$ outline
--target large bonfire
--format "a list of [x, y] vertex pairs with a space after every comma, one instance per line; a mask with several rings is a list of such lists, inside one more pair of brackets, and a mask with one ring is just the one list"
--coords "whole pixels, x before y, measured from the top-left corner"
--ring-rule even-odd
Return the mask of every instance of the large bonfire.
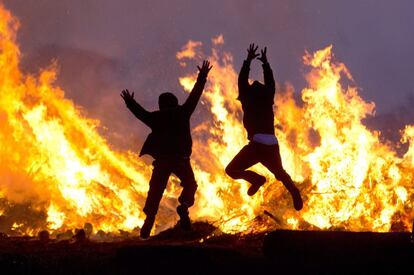
[[[231, 54], [222, 50], [223, 36], [213, 38], [211, 54], [205, 56], [201, 42], [189, 41], [177, 55], [181, 67], [208, 58], [213, 66], [202, 101], [207, 113], [200, 124], [193, 126], [193, 163], [199, 187], [196, 196], [196, 204], [191, 210], [192, 219], [213, 222], [221, 231], [247, 233], [264, 231], [277, 228], [366, 231], [410, 230], [413, 216], [412, 202], [414, 198], [414, 126], [407, 125], [401, 132], [403, 142], [409, 144], [408, 151], [400, 158], [393, 145], [385, 144], [379, 140], [380, 133], [366, 128], [361, 121], [374, 112], [374, 103], [367, 103], [358, 94], [358, 90], [352, 84], [345, 88], [342, 82], [353, 83], [352, 76], [343, 63], [334, 61], [331, 46], [312, 54], [306, 53], [303, 60], [309, 71], [306, 75], [307, 87], [302, 90], [302, 103], [295, 102], [292, 86], [279, 87], [275, 101], [275, 127], [285, 168], [297, 183], [304, 197], [304, 209], [299, 212], [294, 211], [290, 197], [282, 184], [260, 165], [253, 167], [268, 178], [268, 183], [253, 197], [247, 196], [247, 182], [234, 181], [225, 175], [224, 167], [246, 142], [246, 134], [241, 122], [241, 108], [237, 98], [237, 72], [234, 68]], [[57, 75], [56, 67], [52, 65], [35, 76], [26, 74], [19, 69], [20, 54], [16, 39], [19, 22], [10, 12], [0, 6], [0, 231], [17, 235], [33, 235], [44, 229], [57, 233], [91, 224], [94, 229], [107, 232], [132, 231], [141, 226], [145, 217], [142, 210], [148, 188], [150, 168], [133, 152], [116, 152], [98, 132], [99, 122], [83, 116], [80, 110], [55, 83]], [[157, 231], [173, 225], [178, 220], [174, 213], [177, 195], [181, 190], [173, 177], [160, 208]], [[195, 74], [178, 79], [184, 89], [188, 92], [195, 80]], [[263, 214], [265, 210], [273, 215], [273, 220]]]

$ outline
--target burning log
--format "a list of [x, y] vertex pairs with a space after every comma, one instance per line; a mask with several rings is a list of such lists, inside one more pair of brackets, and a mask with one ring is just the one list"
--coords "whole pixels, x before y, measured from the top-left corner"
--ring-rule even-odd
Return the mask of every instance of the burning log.
[[279, 225], [280, 225], [283, 223], [279, 220], [281, 219], [279, 219], [269, 212], [270, 211], [265, 210], [264, 213], [264, 214], [268, 216]]

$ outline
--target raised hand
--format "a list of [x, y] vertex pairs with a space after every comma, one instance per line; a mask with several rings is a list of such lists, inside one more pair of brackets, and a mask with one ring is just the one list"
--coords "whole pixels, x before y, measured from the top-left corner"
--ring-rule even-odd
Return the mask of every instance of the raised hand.
[[258, 48], [258, 46], [253, 43], [251, 44], [250, 44], [248, 49], [247, 50], [248, 54], [247, 59], [249, 61], [251, 61], [260, 55], [256, 53], [256, 52]]
[[197, 67], [199, 71], [200, 76], [201, 75], [203, 75], [207, 76], [212, 67], [212, 66], [208, 60], [204, 60], [202, 66], [203, 67], [197, 66]]
[[120, 95], [124, 99], [125, 103], [126, 103], [130, 102], [134, 100], [134, 93], [133, 91], [131, 95], [129, 91], [127, 90], [129, 89], [126, 89], [122, 91]]
[[261, 56], [257, 58], [259, 60], [263, 62], [263, 63], [267, 63], [268, 62], [267, 60], [266, 51], [267, 53], [267, 49], [266, 47], [262, 50], [261, 51]]

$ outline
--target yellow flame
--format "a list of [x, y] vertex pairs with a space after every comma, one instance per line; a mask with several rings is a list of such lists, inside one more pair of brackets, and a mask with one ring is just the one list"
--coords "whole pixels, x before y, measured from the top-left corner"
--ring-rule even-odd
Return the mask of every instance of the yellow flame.
[[413, 125], [409, 125], [404, 129], [403, 134], [402, 141], [405, 143], [409, 143], [409, 148], [405, 155], [404, 156], [404, 163], [405, 163], [410, 167], [414, 167], [414, 127]]
[[15, 231], [13, 230], [18, 230], [20, 228], [25, 224], [21, 223], [14, 222], [11, 227], [12, 230]]
[[55, 230], [62, 227], [63, 224], [65, 219], [65, 215], [64, 213], [59, 211], [57, 206], [56, 205], [52, 203], [49, 207], [47, 213], [48, 216], [47, 221], [49, 224], [49, 228], [53, 230]]
[[0, 12], [0, 76], [0, 140], [2, 145], [0, 149], [1, 166], [0, 173], [6, 181], [1, 183], [0, 190], [8, 200], [18, 202], [30, 202], [41, 205], [46, 201], [49, 206], [47, 219], [50, 229], [58, 229], [62, 227], [83, 227], [83, 223], [90, 222], [96, 229], [104, 228], [109, 231], [116, 231], [120, 229], [130, 230], [142, 224], [144, 216], [142, 212], [142, 198], [147, 189], [149, 170], [133, 153], [120, 154], [111, 150], [107, 143], [97, 132], [98, 121], [84, 118], [79, 110], [71, 101], [64, 98], [64, 92], [54, 85], [56, 70], [54, 65], [40, 73], [39, 78], [19, 72], [19, 51], [15, 41], [18, 22], [8, 11], [1, 7]]
[[[196, 128], [196, 136], [205, 137], [202, 141], [195, 141], [194, 156], [196, 163], [205, 171], [200, 181], [201, 190], [210, 190], [205, 193], [199, 192], [199, 205], [208, 206], [209, 198], [219, 196], [217, 207], [209, 207], [210, 213], [202, 206], [203, 211], [194, 211], [196, 215], [202, 213], [206, 216], [216, 217], [216, 210], [220, 209], [222, 220], [220, 227], [225, 231], [245, 231], [251, 225], [256, 216], [266, 209], [285, 219], [287, 228], [301, 229], [312, 228], [363, 231], [368, 230], [374, 231], [407, 230], [411, 227], [413, 186], [413, 126], [406, 126], [402, 141], [410, 143], [410, 148], [403, 158], [398, 157], [394, 149], [380, 142], [378, 132], [368, 130], [361, 121], [368, 115], [374, 115], [375, 103], [367, 103], [358, 94], [357, 88], [352, 86], [345, 88], [341, 85], [341, 79], [345, 78], [353, 82], [352, 76], [344, 64], [333, 60], [332, 45], [313, 54], [307, 53], [304, 57], [304, 62], [310, 69], [306, 76], [308, 87], [302, 90], [303, 107], [299, 107], [293, 98], [293, 87], [287, 84], [284, 92], [278, 91], [276, 98], [276, 133], [280, 143], [281, 153], [285, 168], [297, 182], [305, 198], [305, 208], [299, 213], [292, 211], [291, 200], [286, 191], [260, 164], [254, 169], [267, 176], [268, 182], [260, 193], [252, 198], [245, 195], [247, 187], [245, 182], [232, 181], [223, 173], [223, 169], [247, 141], [241, 121], [239, 104], [236, 100], [237, 94], [237, 73], [233, 67], [231, 54], [221, 51], [213, 38], [212, 56], [204, 57], [210, 59], [214, 68], [211, 72], [204, 98], [207, 107], [211, 113], [211, 119]], [[182, 85], [187, 92], [195, 81], [195, 75], [179, 78]], [[392, 229], [393, 224], [400, 224], [400, 228]], [[193, 56], [202, 56], [201, 51]], [[203, 142], [206, 137], [208, 146]]]
[[195, 57], [197, 52], [196, 49], [200, 47], [202, 45], [201, 42], [189, 40], [182, 50], [176, 54], [176, 58], [179, 60], [185, 58], [193, 58]]

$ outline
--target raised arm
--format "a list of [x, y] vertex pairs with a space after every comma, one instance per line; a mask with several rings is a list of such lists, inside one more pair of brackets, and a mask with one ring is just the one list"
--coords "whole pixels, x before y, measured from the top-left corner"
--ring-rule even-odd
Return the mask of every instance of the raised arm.
[[260, 55], [256, 53], [258, 46], [255, 46], [255, 44], [250, 44], [248, 49], [247, 50], [248, 54], [246, 59], [243, 63], [243, 65], [240, 71], [238, 79], [239, 94], [244, 92], [248, 90], [247, 89], [249, 85], [248, 80], [250, 68], [251, 61]]
[[151, 113], [146, 110], [139, 104], [135, 101], [134, 96], [134, 92], [131, 93], [126, 89], [121, 92], [121, 96], [124, 100], [128, 109], [140, 120], [145, 124], [150, 127], [151, 127]]
[[190, 116], [194, 111], [200, 98], [204, 88], [207, 78], [207, 76], [212, 67], [209, 61], [205, 60], [206, 61], [203, 61], [202, 67], [197, 66], [199, 72], [196, 83], [195, 84], [187, 99], [183, 105], [183, 107]]
[[267, 89], [270, 91], [274, 92], [275, 90], [275, 82], [272, 70], [269, 63], [268, 62], [266, 52], [267, 52], [267, 48], [266, 47], [262, 50], [261, 51], [261, 56], [257, 58], [262, 62], [264, 77], [264, 83]]

